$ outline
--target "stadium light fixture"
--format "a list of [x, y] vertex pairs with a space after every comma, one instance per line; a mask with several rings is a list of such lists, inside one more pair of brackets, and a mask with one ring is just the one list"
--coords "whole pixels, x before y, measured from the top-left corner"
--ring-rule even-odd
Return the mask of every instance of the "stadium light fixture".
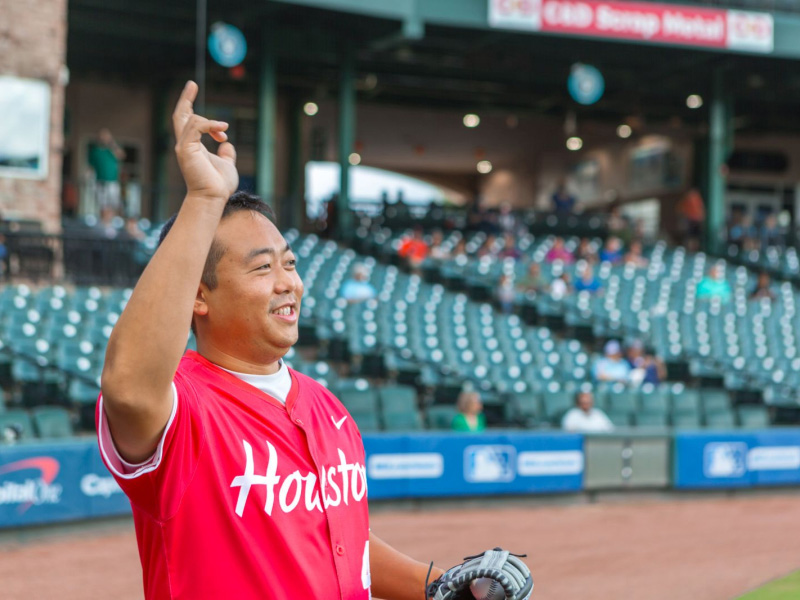
[[473, 128], [477, 127], [480, 123], [480, 118], [477, 114], [469, 113], [463, 116], [463, 122], [464, 126], [469, 128]]
[[571, 151], [577, 151], [581, 149], [583, 145], [583, 141], [580, 137], [576, 136], [571, 136], [573, 137], [568, 138], [566, 142], [566, 147]]
[[361, 162], [361, 156], [358, 152], [354, 152], [349, 155], [348, 160], [350, 164], [354, 166], [360, 164]]
[[317, 104], [313, 102], [308, 102], [304, 105], [303, 109], [306, 115], [311, 116], [315, 116], [318, 112], [319, 108]]
[[616, 132], [619, 137], [625, 139], [629, 138], [632, 134], [632, 128], [626, 124], [622, 124], [617, 127]]
[[488, 160], [482, 160], [477, 163], [477, 171], [482, 174], [487, 174], [491, 172], [493, 168], [492, 163]]
[[700, 95], [696, 94], [692, 94], [687, 97], [686, 102], [687, 107], [691, 109], [697, 109], [703, 106], [703, 99]]

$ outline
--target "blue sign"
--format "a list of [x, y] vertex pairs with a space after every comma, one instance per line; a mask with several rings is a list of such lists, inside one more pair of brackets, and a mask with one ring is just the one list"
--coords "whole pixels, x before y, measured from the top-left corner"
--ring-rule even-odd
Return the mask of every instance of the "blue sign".
[[675, 435], [675, 469], [674, 484], [676, 488], [725, 488], [796, 484], [800, 483], [800, 430], [765, 430], [752, 432], [708, 433], [680, 433]]
[[247, 51], [247, 44], [243, 33], [233, 25], [218, 22], [211, 25], [211, 32], [208, 39], [208, 49], [213, 59], [219, 64], [224, 67], [234, 67], [240, 64], [245, 58]]
[[371, 499], [414, 497], [434, 497], [537, 493], [576, 492], [583, 488], [584, 457], [582, 436], [570, 434], [533, 434], [522, 431], [500, 434], [455, 434], [439, 433], [364, 435], [369, 495]]
[[0, 528], [130, 513], [130, 503], [103, 463], [96, 443], [82, 441], [43, 445], [25, 445], [3, 448], [0, 454]]
[[584, 105], [590, 105], [595, 103], [602, 97], [605, 87], [604, 78], [598, 69], [588, 64], [576, 63], [572, 66], [568, 81], [568, 90], [572, 98], [577, 102]]

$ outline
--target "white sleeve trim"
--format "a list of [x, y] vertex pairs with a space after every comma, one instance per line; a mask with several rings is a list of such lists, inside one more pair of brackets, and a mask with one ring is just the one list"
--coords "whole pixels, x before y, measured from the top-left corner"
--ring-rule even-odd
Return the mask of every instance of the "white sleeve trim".
[[[99, 401], [99, 410], [98, 436], [100, 450], [107, 466], [115, 476], [124, 479], [134, 479], [140, 476], [153, 471], [160, 465], [163, 454], [164, 441], [176, 415], [178, 403], [178, 395], [176, 387], [173, 381], [172, 385], [173, 395], [173, 404], [170, 416], [156, 449], [152, 456], [141, 463], [133, 464], [126, 461], [120, 456], [110, 432], [103, 406], [103, 399], [101, 394]], [[108, 447], [111, 451], [109, 454]]]

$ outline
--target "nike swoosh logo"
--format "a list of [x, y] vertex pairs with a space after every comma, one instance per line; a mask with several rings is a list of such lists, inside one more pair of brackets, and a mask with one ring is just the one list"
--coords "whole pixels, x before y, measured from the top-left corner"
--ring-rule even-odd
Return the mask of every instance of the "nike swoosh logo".
[[331, 414], [331, 419], [337, 430], [340, 430], [343, 424], [347, 418], [347, 416], [342, 417], [338, 422], [334, 420], [334, 418]]

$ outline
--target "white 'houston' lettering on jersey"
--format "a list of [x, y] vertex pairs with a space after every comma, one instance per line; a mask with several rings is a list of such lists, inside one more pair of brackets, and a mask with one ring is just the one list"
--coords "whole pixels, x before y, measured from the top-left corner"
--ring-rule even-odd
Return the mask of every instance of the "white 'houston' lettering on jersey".
[[366, 468], [359, 463], [348, 463], [343, 451], [338, 448], [339, 464], [320, 468], [320, 475], [310, 472], [303, 475], [297, 470], [284, 477], [277, 475], [278, 467], [278, 457], [274, 446], [267, 440], [268, 461], [264, 476], [255, 474], [252, 446], [243, 439], [245, 458], [244, 474], [235, 476], [229, 487], [240, 488], [235, 510], [236, 514], [241, 518], [251, 489], [255, 485], [262, 485], [267, 489], [264, 510], [270, 517], [274, 507], [277, 490], [279, 508], [285, 513], [293, 511], [300, 503], [301, 497], [307, 511], [320, 510], [343, 503], [348, 506], [350, 498], [359, 503], [367, 494]]

